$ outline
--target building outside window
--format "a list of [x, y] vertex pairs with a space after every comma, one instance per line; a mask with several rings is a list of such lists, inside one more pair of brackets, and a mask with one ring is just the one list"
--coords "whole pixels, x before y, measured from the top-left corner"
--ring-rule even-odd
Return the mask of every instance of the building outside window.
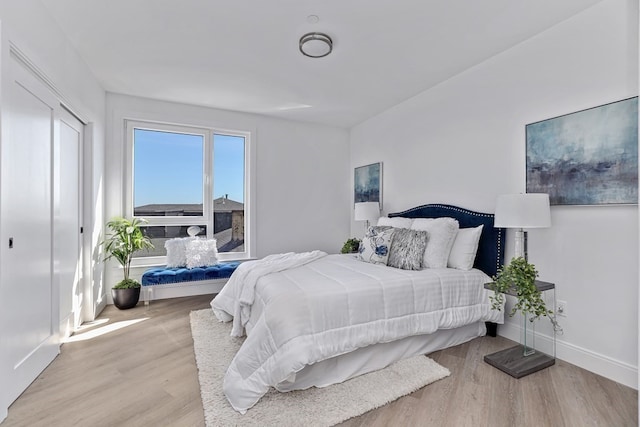
[[130, 216], [142, 218], [147, 221], [144, 231], [151, 239], [155, 247], [151, 252], [139, 252], [138, 257], [147, 259], [151, 263], [161, 263], [166, 255], [164, 243], [168, 239], [188, 236], [187, 229], [195, 224], [202, 230], [197, 236], [216, 239], [221, 260], [249, 257], [248, 196], [249, 155], [250, 133], [145, 122], [127, 121], [127, 139], [131, 159], [126, 187], [127, 211]]

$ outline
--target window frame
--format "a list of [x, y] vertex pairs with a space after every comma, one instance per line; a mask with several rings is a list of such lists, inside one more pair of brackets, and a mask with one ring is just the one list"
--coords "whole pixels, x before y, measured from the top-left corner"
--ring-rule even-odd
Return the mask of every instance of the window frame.
[[[124, 127], [126, 144], [125, 163], [126, 167], [124, 183], [124, 205], [127, 218], [140, 218], [145, 220], [147, 226], [198, 225], [207, 225], [207, 238], [213, 237], [214, 229], [214, 196], [213, 192], [214, 184], [213, 180], [214, 150], [214, 134], [244, 137], [244, 218], [245, 236], [243, 252], [221, 252], [218, 256], [220, 261], [239, 260], [254, 258], [253, 229], [251, 225], [255, 223], [252, 199], [252, 179], [254, 167], [251, 132], [227, 129], [216, 127], [194, 126], [143, 120], [135, 120], [125, 119]], [[134, 216], [134, 133], [135, 129], [203, 136], [203, 192], [202, 196], [203, 208], [203, 216]], [[149, 266], [166, 264], [166, 256], [153, 256], [151, 257], [137, 257], [132, 260], [132, 266]]]

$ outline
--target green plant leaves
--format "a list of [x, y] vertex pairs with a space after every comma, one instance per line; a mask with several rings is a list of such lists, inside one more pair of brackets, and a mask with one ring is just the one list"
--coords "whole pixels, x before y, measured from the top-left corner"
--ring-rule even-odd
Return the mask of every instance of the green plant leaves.
[[355, 238], [349, 238], [344, 244], [341, 250], [341, 253], [345, 254], [346, 253], [352, 253], [357, 252], [360, 244], [360, 240]]
[[[141, 219], [135, 217], [132, 221], [122, 217], [116, 217], [106, 223], [109, 232], [105, 240], [101, 242], [106, 253], [104, 261], [114, 258], [121, 264], [124, 270], [124, 281], [120, 283], [129, 281], [129, 274], [132, 257], [134, 252], [141, 250], [147, 250], [154, 247], [149, 238], [143, 234], [140, 226], [146, 222]], [[127, 288], [135, 286], [123, 286]]]
[[502, 267], [493, 279], [494, 280], [489, 286], [495, 293], [489, 297], [493, 308], [500, 311], [505, 299], [504, 294], [508, 293], [516, 296], [517, 300], [509, 315], [512, 316], [518, 311], [531, 316], [533, 321], [541, 316], [547, 316], [551, 318], [552, 311], [548, 310], [541, 293], [535, 286], [535, 281], [538, 276], [538, 272], [533, 264], [528, 263], [522, 256], [511, 260], [510, 264]]

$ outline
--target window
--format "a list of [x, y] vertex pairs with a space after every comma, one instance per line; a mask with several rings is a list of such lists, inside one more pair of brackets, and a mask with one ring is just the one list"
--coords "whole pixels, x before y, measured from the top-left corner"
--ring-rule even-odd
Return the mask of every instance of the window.
[[155, 247], [151, 252], [143, 251], [136, 255], [150, 262], [163, 262], [166, 255], [164, 243], [168, 239], [188, 236], [187, 229], [195, 224], [202, 230], [198, 235], [216, 239], [220, 259], [243, 258], [249, 257], [248, 185], [250, 133], [246, 132], [230, 131], [163, 124], [127, 121], [127, 139], [131, 158], [126, 188], [128, 214], [146, 220], [145, 232], [151, 239]]
[[245, 252], [244, 242], [245, 226], [244, 190], [245, 186], [245, 137], [234, 135], [228, 135], [213, 133], [213, 142], [214, 163], [213, 172], [213, 197], [214, 235], [217, 240], [219, 252]]
[[204, 160], [205, 135], [181, 133], [138, 128], [133, 128], [134, 149], [133, 180], [133, 196], [134, 216], [146, 217], [151, 216], [203, 216]]

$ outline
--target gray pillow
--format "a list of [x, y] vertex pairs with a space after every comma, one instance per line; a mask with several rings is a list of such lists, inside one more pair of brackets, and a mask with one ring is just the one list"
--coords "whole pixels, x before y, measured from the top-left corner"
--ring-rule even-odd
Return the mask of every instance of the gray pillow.
[[425, 231], [406, 229], [396, 229], [393, 238], [387, 263], [388, 266], [409, 270], [420, 270], [423, 266], [424, 253], [427, 245], [428, 233]]

